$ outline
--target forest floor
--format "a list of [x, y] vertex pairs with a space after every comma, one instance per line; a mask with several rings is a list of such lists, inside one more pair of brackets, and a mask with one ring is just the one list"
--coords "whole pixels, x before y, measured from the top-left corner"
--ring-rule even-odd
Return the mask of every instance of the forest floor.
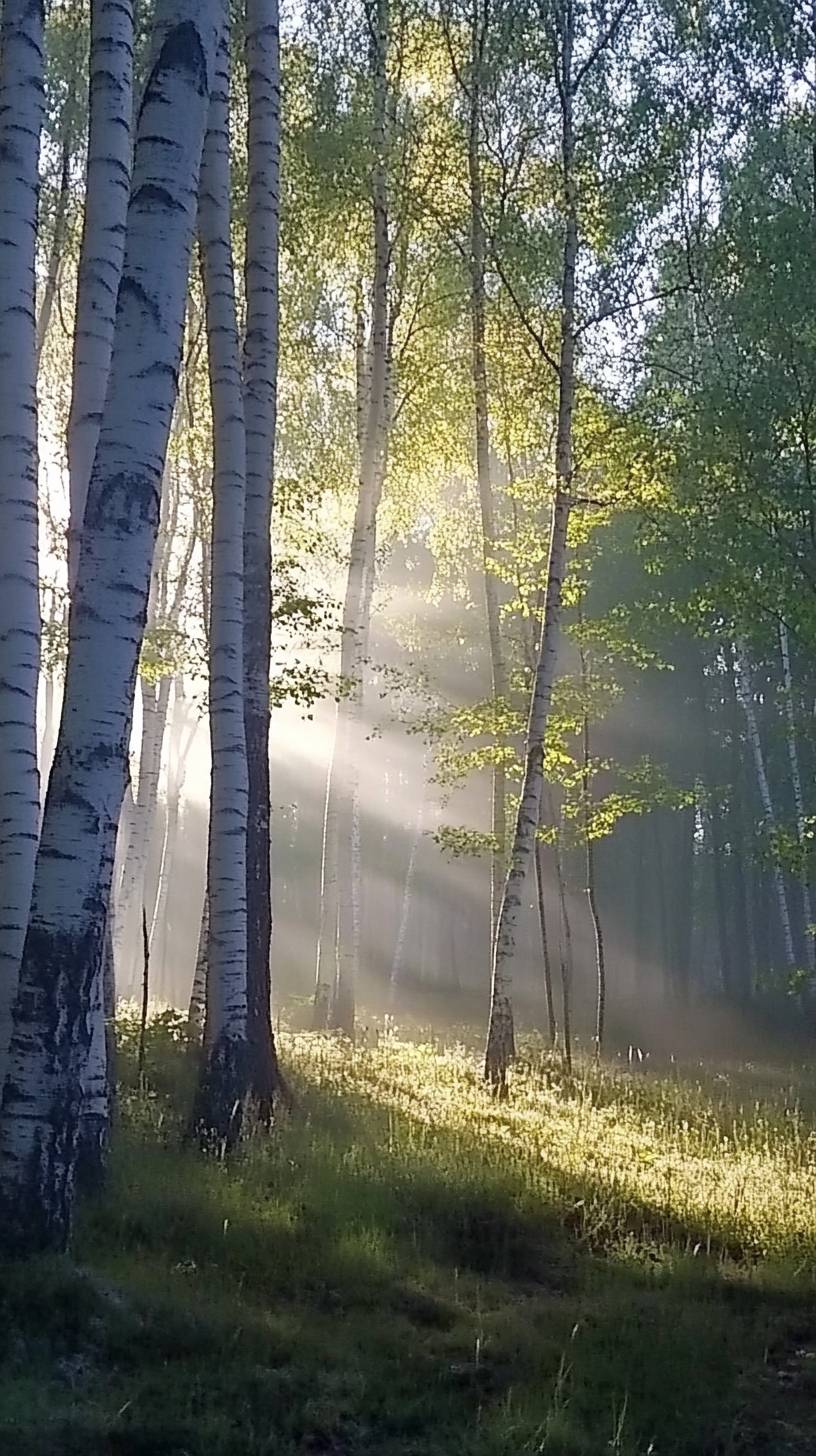
[[509, 1102], [492, 1102], [467, 1051], [390, 1040], [354, 1051], [325, 1037], [284, 1034], [282, 1049], [297, 1101], [271, 1136], [255, 1133], [229, 1165], [180, 1149], [177, 1106], [191, 1073], [168, 1014], [152, 1029], [146, 1093], [132, 1086], [132, 1030], [125, 1026], [121, 1112], [108, 1190], [81, 1209], [73, 1262], [52, 1259], [0, 1266], [0, 1450], [19, 1456], [320, 1456], [648, 1456], [801, 1456], [816, 1449], [816, 1080], [756, 1067], [668, 1076], [583, 1067], [569, 1083], [549, 1058], [531, 1050], [516, 1070]]

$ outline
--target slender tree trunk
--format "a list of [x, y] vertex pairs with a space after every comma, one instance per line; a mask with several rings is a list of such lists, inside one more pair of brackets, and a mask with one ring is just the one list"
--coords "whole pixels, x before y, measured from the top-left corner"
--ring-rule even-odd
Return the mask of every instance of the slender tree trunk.
[[542, 950], [542, 958], [550, 1047], [555, 1048], [557, 1041], [557, 1021], [555, 1012], [549, 944], [547, 930], [545, 881], [541, 838], [537, 836], [535, 847], [535, 863], [538, 913]]
[[246, 589], [244, 643], [244, 704], [249, 782], [249, 809], [247, 857], [248, 962], [247, 967], [248, 1026], [251, 1090], [263, 1115], [268, 1116], [279, 1078], [271, 1018], [271, 953], [272, 919], [270, 848], [269, 687], [271, 615], [271, 531], [277, 391], [280, 128], [280, 52], [278, 0], [247, 0], [246, 59], [249, 117], [246, 276], [247, 319], [244, 352], [244, 409], [246, 429], [246, 501], [244, 565]]
[[146, 1039], [150, 996], [150, 956], [146, 912], [142, 906], [141, 927], [142, 966], [140, 1009], [140, 1021], [138, 1045], [137, 1066], [140, 1090], [144, 1090], [145, 1080]]
[[411, 912], [417, 856], [422, 837], [425, 811], [425, 785], [423, 776], [423, 788], [419, 797], [403, 891], [399, 922], [391, 969], [389, 998], [391, 1011], [396, 1009], [403, 973], [404, 955]]
[[564, 1061], [567, 1074], [571, 1077], [573, 1068], [572, 1058], [571, 1003], [574, 963], [571, 928], [567, 900], [566, 887], [560, 843], [560, 833], [557, 832], [554, 844], [554, 855], [559, 898], [561, 934], [560, 957]]
[[207, 972], [209, 949], [209, 895], [205, 889], [200, 925], [194, 976], [189, 1003], [187, 1023], [188, 1033], [195, 1042], [200, 1042], [204, 1033], [206, 1017], [207, 991]]
[[62, 144], [60, 178], [54, 217], [54, 225], [43, 293], [37, 318], [36, 335], [36, 363], [39, 370], [43, 349], [48, 332], [58, 287], [61, 268], [65, 252], [70, 177], [72, 116], [72, 98], [66, 105], [65, 133]]
[[[140, 938], [141, 912], [145, 902], [145, 878], [156, 815], [162, 755], [170, 698], [171, 677], [160, 678], [157, 683], [141, 679], [142, 728], [138, 785], [123, 864], [121, 890], [116, 903], [115, 930], [115, 952], [119, 980], [124, 992], [132, 985], [133, 950]], [[137, 965], [142, 961], [139, 953]]]
[[[767, 826], [774, 840], [777, 832], [777, 821], [769, 784], [754, 703], [750, 669], [745, 644], [740, 642], [734, 646], [733, 661], [736, 689], [745, 716], [749, 741], [753, 754], [758, 788]], [[772, 844], [773, 877], [779, 914], [786, 964], [792, 969], [797, 966], [783, 869], [776, 846]]]
[[89, 128], [83, 225], [78, 270], [72, 369], [73, 381], [67, 444], [70, 486], [70, 520], [68, 536], [68, 577], [71, 594], [76, 584], [85, 505], [108, 385], [116, 321], [117, 296], [122, 272], [130, 182], [133, 127], [133, 68], [134, 22], [132, 0], [92, 0], [89, 75]]
[[0, 388], [0, 1086], [6, 1073], [11, 1011], [17, 986], [31, 897], [40, 815], [36, 712], [40, 649], [37, 482], [38, 466], [35, 317], [35, 258], [38, 200], [38, 163], [43, 112], [43, 49], [44, 7], [40, 0], [4, 0], [0, 36]]
[[779, 621], [779, 637], [783, 671], [784, 696], [787, 732], [787, 744], [796, 813], [797, 838], [802, 861], [800, 871], [806, 962], [812, 977], [816, 969], [816, 938], [812, 929], [813, 917], [810, 880], [807, 862], [806, 815], [799, 760], [793, 685], [788, 634], [785, 622]]
[[156, 27], [160, 42], [151, 61], [140, 114], [110, 378], [85, 511], [82, 557], [69, 623], [69, 652], [60, 735], [47, 796], [0, 1125], [0, 1233], [6, 1251], [64, 1247], [70, 1234], [82, 1075], [88, 1053], [90, 993], [103, 956], [117, 824], [126, 782], [137, 663], [145, 625], [152, 562], [160, 513], [162, 473], [177, 386], [201, 153], [216, 45], [224, 18], [219, 0], [167, 0]]
[[[371, 183], [374, 254], [371, 331], [366, 376], [366, 405], [356, 510], [352, 535], [343, 616], [341, 648], [341, 675], [347, 687], [338, 704], [323, 857], [337, 846], [336, 866], [324, 865], [323, 885], [337, 883], [337, 952], [334, 983], [330, 996], [329, 1023], [352, 1036], [354, 1031], [361, 892], [358, 761], [363, 749], [361, 728], [365, 682], [365, 663], [376, 562], [376, 524], [384, 480], [388, 438], [389, 338], [388, 297], [390, 250], [386, 161], [388, 104], [387, 62], [389, 42], [389, 0], [373, 0], [371, 7], [371, 69], [374, 93], [372, 139], [373, 162]], [[346, 835], [349, 843], [348, 857], [339, 850]], [[321, 984], [315, 993], [319, 1005], [325, 994]], [[336, 791], [336, 811], [330, 801]], [[327, 936], [331, 935], [331, 922], [326, 925]], [[333, 818], [337, 814], [336, 842]]]
[[595, 1051], [596, 1060], [600, 1060], [603, 1048], [606, 1013], [606, 971], [604, 938], [597, 900], [592, 815], [590, 732], [588, 709], [589, 675], [586, 652], [581, 648], [581, 669], [584, 703], [582, 733], [582, 800], [585, 855], [586, 895], [594, 932], [597, 988], [596, 1004]]
[[238, 1138], [250, 1076], [247, 1035], [247, 866], [248, 776], [245, 724], [244, 623], [244, 530], [247, 454], [231, 241], [229, 109], [229, 42], [226, 34], [219, 49], [201, 170], [199, 215], [206, 316], [214, 449], [209, 711], [212, 759], [208, 869], [209, 930], [208, 939], [207, 1016], [209, 1035], [194, 1115], [197, 1131], [205, 1140], [230, 1145]]
[[[496, 538], [493, 491], [491, 479], [486, 338], [485, 242], [480, 147], [482, 80], [484, 53], [488, 32], [487, 10], [480, 0], [474, 0], [471, 28], [471, 58], [469, 84], [469, 130], [468, 165], [470, 200], [470, 299], [477, 478], [481, 524], [483, 579], [491, 670], [491, 683], [494, 712], [502, 714], [509, 696], [501, 633], [498, 588], [494, 564]], [[506, 779], [504, 761], [500, 760], [493, 763], [491, 826], [494, 844], [491, 860], [491, 941], [495, 930], [505, 875], [506, 813], [505, 809]], [[505, 748], [504, 735], [494, 732], [497, 752]]]
[[573, 414], [575, 398], [575, 355], [576, 351], [575, 288], [578, 247], [577, 205], [574, 172], [574, 136], [572, 75], [573, 13], [570, 5], [564, 10], [561, 41], [562, 105], [562, 155], [565, 219], [561, 299], [558, 417], [555, 456], [556, 489], [553, 507], [544, 609], [527, 732], [524, 772], [513, 838], [511, 858], [500, 907], [494, 948], [490, 1015], [485, 1056], [485, 1076], [499, 1095], [506, 1095], [508, 1070], [515, 1054], [511, 989], [516, 931], [523, 904], [525, 883], [538, 829], [543, 778], [544, 738], [549, 718], [556, 667], [573, 477]]

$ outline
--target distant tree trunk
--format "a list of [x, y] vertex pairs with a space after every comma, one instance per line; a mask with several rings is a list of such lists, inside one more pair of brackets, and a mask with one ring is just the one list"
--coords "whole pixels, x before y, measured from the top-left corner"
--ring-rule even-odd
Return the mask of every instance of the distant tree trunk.
[[797, 838], [802, 862], [800, 871], [806, 962], [812, 977], [816, 971], [816, 939], [812, 930], [813, 918], [810, 881], [807, 862], [806, 818], [798, 749], [793, 681], [787, 626], [780, 619], [779, 626], [779, 637], [783, 671], [783, 680], [787, 735], [787, 744], [796, 814]]
[[740, 1000], [749, 1000], [753, 992], [756, 972], [756, 948], [753, 935], [745, 863], [751, 854], [745, 807], [745, 771], [740, 733], [741, 713], [733, 674], [729, 671], [728, 678], [730, 686], [731, 794], [728, 817], [733, 867], [733, 888], [736, 924], [736, 964]]
[[604, 939], [597, 899], [597, 893], [593, 837], [590, 736], [588, 707], [589, 687], [589, 667], [586, 652], [582, 647], [580, 653], [583, 697], [582, 752], [582, 804], [585, 854], [586, 896], [594, 931], [597, 989], [596, 1004], [595, 1051], [596, 1059], [600, 1059], [603, 1048], [606, 1012], [606, 972]]
[[399, 922], [391, 968], [389, 1001], [392, 1012], [397, 1005], [403, 972], [404, 955], [411, 910], [417, 855], [422, 838], [425, 808], [425, 783], [419, 796], [404, 885]]
[[545, 881], [541, 838], [537, 836], [535, 847], [535, 861], [538, 913], [542, 950], [542, 958], [550, 1047], [555, 1048], [557, 1041], [557, 1023], [554, 1002], [549, 944], [547, 930]]
[[[735, 644], [733, 651], [733, 666], [737, 693], [745, 716], [749, 741], [753, 752], [757, 783], [767, 826], [774, 840], [777, 832], [777, 821], [768, 779], [756, 715], [748, 656], [743, 642]], [[790, 970], [796, 966], [796, 960], [783, 869], [776, 846], [772, 844], [771, 859], [786, 962]]]
[[200, 1042], [204, 1032], [206, 1015], [207, 971], [209, 944], [209, 897], [205, 889], [201, 918], [194, 975], [188, 1009], [187, 1027], [189, 1035], [196, 1042]]
[[574, 964], [571, 928], [567, 901], [566, 886], [560, 843], [560, 835], [557, 830], [554, 845], [554, 856], [559, 899], [561, 932], [560, 959], [562, 994], [562, 1013], [564, 1060], [567, 1074], [571, 1076], [573, 1068], [572, 1063], [571, 1000]]
[[516, 931], [523, 904], [525, 881], [538, 830], [543, 777], [544, 738], [549, 718], [557, 655], [573, 478], [573, 415], [576, 387], [575, 283], [579, 243], [578, 233], [573, 108], [573, 11], [569, 6], [562, 16], [561, 61], [562, 160], [565, 216], [560, 316], [559, 396], [555, 456], [556, 487], [553, 508], [544, 610], [527, 732], [524, 769], [509, 866], [500, 907], [494, 948], [490, 1015], [485, 1056], [485, 1077], [500, 1096], [506, 1095], [508, 1070], [515, 1054], [511, 987]]
[[35, 271], [38, 201], [38, 164], [43, 116], [43, 53], [44, 7], [40, 0], [4, 0], [0, 38], [0, 369], [3, 378], [0, 390], [0, 1087], [6, 1072], [12, 1006], [17, 986], [31, 897], [40, 815], [36, 712], [40, 651], [40, 613], [38, 560], [38, 424], [36, 390]]
[[36, 363], [39, 370], [43, 349], [48, 332], [58, 287], [61, 268], [64, 257], [67, 231], [68, 201], [70, 193], [70, 166], [72, 151], [72, 124], [73, 98], [66, 103], [65, 112], [66, 116], [61, 154], [60, 179], [55, 208], [53, 230], [43, 293], [37, 318], [36, 333]]
[[208, 1040], [194, 1112], [196, 1131], [205, 1140], [231, 1145], [240, 1134], [243, 1109], [249, 1087], [247, 991], [247, 869], [248, 777], [245, 717], [244, 630], [244, 530], [247, 455], [231, 239], [229, 107], [229, 37], [225, 34], [219, 47], [201, 168], [199, 216], [213, 428], [213, 499], [209, 714], [212, 758], [208, 866], [209, 931], [208, 938], [207, 1010]]
[[248, 105], [248, 187], [245, 285], [247, 316], [244, 350], [244, 407], [246, 438], [244, 705], [249, 783], [247, 867], [248, 960], [247, 965], [248, 1032], [251, 1091], [263, 1116], [268, 1116], [280, 1081], [271, 1018], [271, 953], [272, 919], [270, 847], [269, 684], [271, 644], [271, 530], [277, 402], [280, 127], [280, 52], [278, 0], [246, 0], [246, 58]]
[[[376, 567], [376, 525], [384, 479], [388, 431], [389, 355], [388, 293], [390, 256], [386, 160], [388, 108], [387, 64], [389, 41], [389, 0], [373, 0], [369, 8], [371, 39], [371, 71], [374, 94], [372, 136], [373, 163], [371, 181], [374, 257], [371, 329], [365, 383], [365, 422], [360, 459], [358, 496], [350, 550], [341, 639], [341, 675], [347, 688], [338, 704], [324, 840], [323, 859], [336, 848], [337, 865], [324, 864], [323, 885], [337, 884], [336, 959], [334, 984], [330, 991], [329, 1020], [331, 1026], [353, 1036], [354, 1028], [361, 891], [358, 758], [362, 751], [361, 733], [369, 620]], [[328, 996], [322, 983], [315, 989], [318, 1007]], [[339, 852], [343, 834], [349, 837], [349, 855]], [[329, 921], [322, 941], [331, 939], [332, 927]], [[336, 809], [331, 803], [336, 792]]]
[[103, 956], [117, 822], [125, 788], [137, 663], [145, 623], [152, 561], [159, 520], [162, 469], [177, 386], [200, 159], [217, 38], [222, 24], [222, 6], [215, 0], [167, 0], [156, 26], [160, 40], [151, 62], [139, 118], [123, 271], [118, 295], [115, 343], [104, 412], [85, 509], [81, 567], [70, 615], [69, 650], [61, 728], [46, 803], [0, 1123], [0, 1238], [7, 1253], [66, 1246], [73, 1200], [82, 1077], [89, 1047], [88, 1022], [92, 986]]
[[[171, 678], [167, 675], [156, 682], [141, 679], [142, 723], [139, 776], [129, 834], [124, 854], [121, 889], [116, 904], [114, 945], [118, 978], [124, 991], [132, 985], [133, 949], [140, 936], [141, 911], [145, 898], [145, 875], [155, 822], [163, 745], [170, 699]], [[142, 960], [139, 953], [137, 964]]]
[[140, 1003], [140, 1022], [137, 1061], [138, 1076], [140, 1088], [144, 1090], [145, 1078], [146, 1039], [150, 996], [150, 956], [146, 912], [143, 905], [141, 920], [142, 969]]
[[[480, 139], [484, 53], [489, 27], [487, 5], [475, 0], [472, 16], [469, 103], [468, 167], [470, 200], [470, 299], [477, 480], [480, 510], [483, 577], [494, 711], [501, 714], [508, 701], [507, 675], [501, 636], [499, 601], [494, 562], [496, 536], [490, 462], [489, 407], [486, 350], [485, 230], [483, 208]], [[491, 941], [494, 936], [505, 874], [506, 810], [506, 778], [503, 760], [492, 764], [492, 801], [491, 828], [495, 846], [491, 858]], [[494, 732], [497, 750], [504, 748], [504, 735]]]

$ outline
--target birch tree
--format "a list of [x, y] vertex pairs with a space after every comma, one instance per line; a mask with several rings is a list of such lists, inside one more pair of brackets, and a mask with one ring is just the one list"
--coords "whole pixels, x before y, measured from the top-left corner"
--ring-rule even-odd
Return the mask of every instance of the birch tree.
[[82, 232], [78, 270], [73, 349], [73, 381], [67, 444], [70, 490], [70, 518], [68, 540], [69, 590], [76, 585], [84, 510], [108, 383], [115, 328], [117, 297], [123, 262], [130, 181], [132, 144], [134, 23], [132, 0], [92, 0], [89, 72], [88, 144]]
[[38, 564], [35, 255], [38, 203], [38, 159], [43, 116], [44, 6], [36, 0], [4, 0], [0, 38], [0, 410], [0, 1074], [2, 1078], [10, 1032], [9, 1019], [17, 982], [31, 895], [39, 822], [39, 780], [37, 756], [36, 706], [40, 642], [40, 617]]
[[195, 222], [198, 176], [217, 41], [224, 18], [217, 0], [167, 0], [156, 21], [156, 38], [140, 110], [109, 382], [85, 510], [81, 565], [69, 621], [69, 650], [62, 718], [46, 804], [0, 1121], [0, 1225], [6, 1249], [64, 1248], [69, 1235], [73, 1200], [82, 1078], [89, 1048], [91, 994], [103, 955], [117, 824], [125, 787], [137, 663], [145, 624], [152, 560], [159, 520], [162, 475], [180, 363], [190, 250]]
[[[345, 688], [338, 705], [325, 811], [321, 877], [323, 894], [315, 997], [316, 1007], [327, 1007], [330, 1025], [351, 1035], [354, 1029], [356, 980], [359, 954], [362, 883], [358, 767], [366, 656], [375, 573], [377, 517], [384, 483], [388, 432], [389, 366], [389, 283], [390, 249], [387, 176], [389, 0], [373, 0], [367, 7], [373, 100], [371, 194], [373, 261], [370, 328], [367, 348], [361, 348], [359, 322], [357, 327], [359, 479], [343, 608], [340, 671]], [[344, 838], [349, 844], [348, 856], [339, 851]], [[326, 961], [333, 984], [327, 980]]]
[[776, 842], [777, 838], [778, 821], [770, 786], [756, 712], [749, 660], [744, 640], [733, 645], [733, 665], [737, 694], [745, 716], [748, 738], [753, 756], [760, 799], [768, 828], [773, 840], [772, 850], [773, 878], [782, 932], [786, 963], [791, 971], [797, 965], [784, 873]]
[[209, 713], [212, 760], [208, 862], [208, 908], [207, 1043], [194, 1117], [200, 1135], [230, 1144], [238, 1137], [249, 1078], [247, 1029], [247, 857], [248, 779], [244, 700], [244, 524], [247, 459], [231, 236], [229, 109], [229, 49], [226, 35], [219, 49], [201, 170], [199, 221], [206, 315], [214, 448]]
[[[272, 920], [270, 848], [270, 770], [269, 766], [271, 618], [271, 528], [276, 420], [278, 348], [278, 294], [280, 143], [280, 48], [278, 0], [246, 0], [246, 61], [249, 116], [247, 225], [245, 271], [246, 325], [243, 362], [246, 445], [244, 706], [249, 787], [249, 814], [246, 856], [248, 935], [247, 987], [252, 1090], [262, 1108], [269, 1109], [277, 1080], [277, 1064], [271, 1021], [271, 948]], [[211, 908], [211, 926], [215, 924], [215, 911]]]

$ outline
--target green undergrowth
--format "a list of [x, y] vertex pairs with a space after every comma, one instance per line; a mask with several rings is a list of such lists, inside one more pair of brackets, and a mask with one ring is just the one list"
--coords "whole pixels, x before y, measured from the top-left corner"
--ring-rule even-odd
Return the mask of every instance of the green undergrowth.
[[740, 1456], [816, 1450], [784, 1412], [815, 1405], [807, 1388], [816, 1244], [816, 1131], [793, 1080], [761, 1071], [665, 1079], [587, 1069], [570, 1083], [538, 1052], [527, 1056], [506, 1104], [492, 1102], [468, 1053], [389, 1040], [357, 1051], [324, 1037], [283, 1035], [282, 1051], [297, 1103], [271, 1134], [256, 1130], [229, 1165], [180, 1148], [180, 1113], [192, 1079], [177, 1020], [167, 1014], [151, 1027], [146, 1089], [135, 1086], [131, 1025], [123, 1025], [121, 1108], [107, 1191], [80, 1211], [73, 1259], [0, 1265], [0, 1450], [19, 1456], [386, 1456], [602, 1456]]

